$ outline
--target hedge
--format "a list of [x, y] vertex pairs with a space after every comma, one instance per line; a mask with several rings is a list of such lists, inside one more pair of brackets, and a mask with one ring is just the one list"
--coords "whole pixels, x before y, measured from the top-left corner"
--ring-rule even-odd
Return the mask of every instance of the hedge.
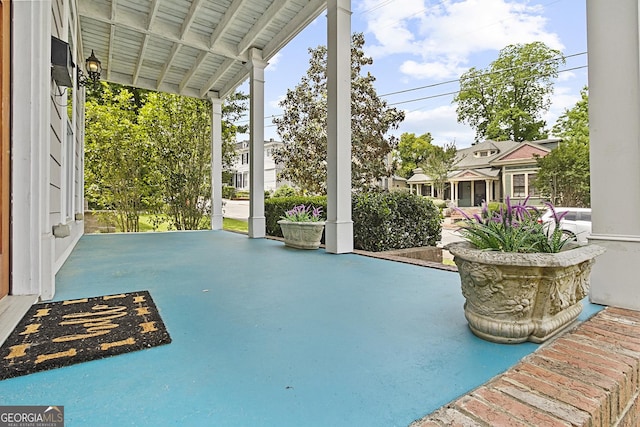
[[[369, 251], [381, 251], [423, 246], [435, 246], [441, 237], [441, 215], [439, 210], [429, 199], [405, 192], [379, 192], [353, 194], [352, 201], [352, 215], [354, 231], [354, 248]], [[326, 196], [305, 197], [301, 196], [273, 198], [265, 200], [266, 231], [268, 235], [283, 237], [277, 222], [285, 211], [301, 204], [310, 205], [322, 208], [326, 218]]]
[[360, 249], [374, 252], [424, 246], [435, 246], [437, 241], [441, 240], [441, 216], [440, 211], [431, 200], [417, 195], [405, 192], [387, 192], [383, 193], [364, 193], [353, 196], [354, 247]]
[[266, 200], [265, 201], [266, 234], [273, 236], [282, 237], [282, 233], [280, 227], [277, 223], [284, 214], [284, 212], [289, 210], [301, 204], [310, 205], [314, 207], [321, 207], [323, 212], [323, 216], [326, 220], [326, 214], [327, 208], [326, 206], [327, 200], [326, 196], [314, 196], [310, 197], [300, 196], [292, 196], [288, 197], [272, 197]]

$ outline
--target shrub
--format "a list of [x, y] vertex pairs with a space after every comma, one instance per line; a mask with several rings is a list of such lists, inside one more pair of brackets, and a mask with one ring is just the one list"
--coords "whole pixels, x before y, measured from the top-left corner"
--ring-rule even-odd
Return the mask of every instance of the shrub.
[[501, 208], [505, 210], [507, 206], [505, 203], [498, 202], [496, 201], [492, 201], [487, 204], [488, 211], [491, 213], [498, 212], [500, 212]]
[[434, 246], [441, 237], [441, 217], [439, 209], [427, 198], [404, 192], [374, 193], [361, 193], [353, 196], [354, 248], [370, 251], [381, 251], [423, 246]]
[[266, 233], [267, 234], [272, 236], [283, 237], [280, 227], [277, 223], [281, 218], [285, 212], [290, 210], [297, 206], [304, 204], [313, 208], [321, 208], [325, 213], [327, 208], [326, 203], [327, 203], [326, 196], [321, 196], [305, 197], [301, 196], [281, 197], [276, 197], [274, 196], [265, 201], [265, 211]]
[[289, 197], [296, 196], [296, 190], [293, 188], [287, 185], [282, 185], [275, 190], [272, 196], [272, 197], [276, 198], [277, 197]]
[[233, 187], [224, 185], [222, 188], [222, 197], [226, 199], [231, 199], [235, 198], [236, 194], [236, 189]]
[[[423, 246], [434, 246], [441, 237], [441, 216], [438, 208], [428, 199], [405, 192], [367, 192], [352, 196], [352, 215], [354, 231], [354, 248], [369, 251], [380, 251]], [[285, 212], [301, 204], [322, 208], [323, 212], [327, 212], [327, 196], [316, 196], [310, 197], [294, 196], [292, 197], [273, 197], [265, 201], [266, 232], [268, 235], [282, 237], [280, 227], [277, 223]]]
[[430, 200], [431, 200], [436, 207], [442, 210], [443, 209], [447, 207], [447, 202], [446, 200], [428, 197], [426, 197]]

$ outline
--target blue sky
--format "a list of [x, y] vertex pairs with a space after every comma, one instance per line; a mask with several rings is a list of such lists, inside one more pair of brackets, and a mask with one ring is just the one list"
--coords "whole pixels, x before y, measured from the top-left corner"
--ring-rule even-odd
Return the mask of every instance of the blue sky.
[[[475, 131], [466, 125], [457, 123], [453, 95], [444, 95], [459, 90], [458, 82], [440, 84], [457, 78], [471, 67], [486, 68], [497, 58], [499, 50], [510, 44], [541, 41], [569, 57], [561, 70], [574, 69], [562, 72], [555, 82], [551, 108], [545, 117], [549, 129], [566, 108], [571, 108], [580, 98], [580, 89], [587, 84], [586, 25], [586, 7], [584, 0], [352, 0], [352, 32], [364, 32], [366, 42], [365, 53], [373, 58], [373, 65], [367, 68], [376, 78], [375, 86], [379, 95], [408, 90], [401, 94], [383, 96], [389, 103], [405, 111], [406, 119], [393, 134], [398, 136], [405, 131], [419, 135], [430, 131], [437, 145], [455, 141], [458, 148], [468, 147], [473, 141]], [[288, 88], [293, 89], [307, 71], [309, 58], [308, 48], [326, 44], [326, 15], [322, 14], [270, 61], [265, 71], [265, 117], [283, 113], [278, 103], [284, 96]], [[280, 139], [270, 119], [265, 119], [265, 138]], [[248, 84], [244, 83], [239, 89], [248, 93]], [[247, 139], [247, 135], [238, 135], [239, 140]], [[434, 86], [417, 90], [409, 90], [430, 85]]]

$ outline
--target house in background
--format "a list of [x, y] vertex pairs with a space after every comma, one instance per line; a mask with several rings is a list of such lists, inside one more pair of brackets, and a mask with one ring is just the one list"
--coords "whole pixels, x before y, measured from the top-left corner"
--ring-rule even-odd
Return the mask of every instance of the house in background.
[[504, 201], [506, 196], [515, 201], [523, 200], [528, 197], [531, 204], [540, 204], [545, 200], [534, 185], [538, 168], [536, 158], [543, 157], [560, 143], [561, 139], [547, 139], [532, 142], [496, 141], [488, 140], [457, 151], [455, 169], [449, 174], [448, 187], [444, 195], [436, 194], [432, 179], [420, 169], [414, 170], [414, 175], [407, 180], [413, 193], [450, 200], [460, 207], [480, 206], [483, 201]]
[[[244, 141], [236, 143], [236, 157], [234, 161], [233, 168], [234, 172], [232, 185], [238, 191], [249, 191], [250, 175], [250, 150], [249, 141]], [[272, 192], [283, 185], [292, 185], [287, 181], [278, 182], [278, 174], [283, 169], [282, 165], [277, 165], [272, 156], [274, 148], [279, 148], [285, 144], [272, 138], [264, 143], [264, 190]]]

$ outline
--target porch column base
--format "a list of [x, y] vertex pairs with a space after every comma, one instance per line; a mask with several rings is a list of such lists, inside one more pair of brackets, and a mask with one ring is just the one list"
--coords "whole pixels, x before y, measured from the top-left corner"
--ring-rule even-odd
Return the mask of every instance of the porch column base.
[[251, 238], [264, 238], [266, 234], [266, 219], [263, 215], [262, 217], [249, 217], [248, 222], [248, 236]]
[[640, 258], [640, 236], [598, 235], [592, 235], [588, 238], [589, 242], [605, 248], [606, 252], [597, 258], [592, 270], [590, 291], [589, 298], [592, 303], [618, 307], [640, 311], [640, 283], [637, 279], [638, 269], [634, 267]]
[[211, 216], [211, 229], [214, 230], [219, 230], [223, 229], [223, 215], [221, 214], [215, 214]]
[[325, 225], [325, 241], [326, 243], [325, 248], [326, 252], [336, 254], [349, 253], [353, 252], [353, 221], [347, 221], [339, 222], [337, 221], [327, 221]]

